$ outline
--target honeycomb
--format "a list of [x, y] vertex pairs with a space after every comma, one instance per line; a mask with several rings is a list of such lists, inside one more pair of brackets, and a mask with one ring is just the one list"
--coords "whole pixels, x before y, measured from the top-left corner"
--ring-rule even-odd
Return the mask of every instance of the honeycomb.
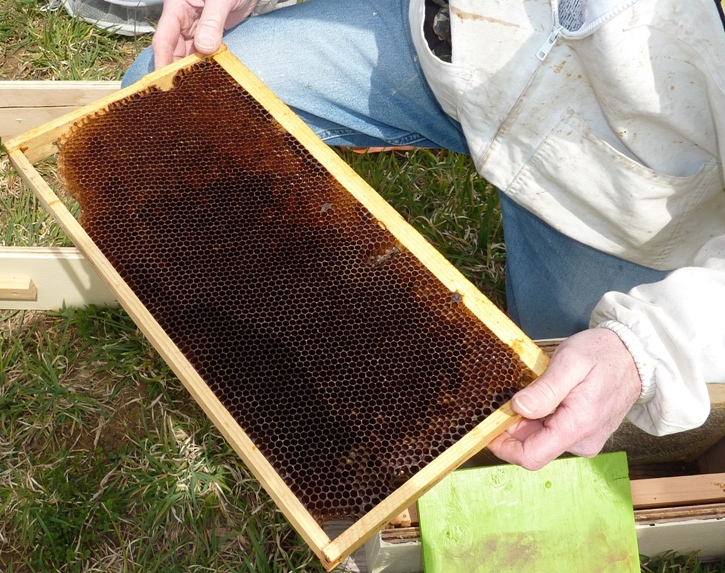
[[177, 73], [170, 91], [147, 88], [76, 124], [60, 142], [59, 164], [64, 184], [81, 205], [81, 225], [295, 495], [320, 524], [332, 519], [358, 519], [507, 401], [518, 388], [532, 379], [531, 371], [466, 308], [459, 294], [449, 290], [385, 228], [289, 133], [217, 63], [210, 59]]

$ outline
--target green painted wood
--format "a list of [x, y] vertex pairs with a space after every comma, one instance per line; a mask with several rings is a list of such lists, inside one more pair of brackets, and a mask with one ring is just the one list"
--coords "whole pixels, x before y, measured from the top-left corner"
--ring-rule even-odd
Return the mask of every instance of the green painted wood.
[[450, 475], [419, 500], [418, 506], [425, 573], [530, 573], [595, 572], [610, 573], [639, 572], [640, 568], [626, 455], [619, 451], [590, 459], [572, 458], [557, 460], [536, 473], [509, 465], [459, 470]]

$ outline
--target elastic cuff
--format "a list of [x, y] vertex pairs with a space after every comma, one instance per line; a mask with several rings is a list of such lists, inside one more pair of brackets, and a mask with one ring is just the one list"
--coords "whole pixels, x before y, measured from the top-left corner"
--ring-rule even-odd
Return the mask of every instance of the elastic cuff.
[[597, 325], [596, 328], [605, 328], [612, 331], [617, 334], [632, 356], [639, 373], [641, 384], [641, 392], [636, 404], [643, 404], [653, 399], [656, 392], [656, 387], [654, 373], [654, 363], [640, 341], [631, 329], [624, 324], [613, 320], [608, 320]]
[[252, 13], [254, 15], [259, 15], [264, 14], [273, 10], [274, 10], [279, 0], [259, 0], [257, 4]]

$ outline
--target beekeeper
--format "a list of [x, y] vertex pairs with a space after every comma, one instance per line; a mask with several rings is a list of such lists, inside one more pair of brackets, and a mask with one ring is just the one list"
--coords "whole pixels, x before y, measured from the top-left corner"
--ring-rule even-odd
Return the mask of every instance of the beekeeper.
[[566, 451], [582, 456], [594, 456], [625, 417], [647, 432], [663, 435], [701, 426], [710, 412], [706, 382], [725, 382], [725, 181], [722, 168], [725, 136], [725, 32], [720, 0], [511, 0], [311, 0], [277, 11], [273, 0], [167, 0], [150, 50], [145, 51], [128, 71], [125, 84], [192, 52], [213, 53], [222, 41], [328, 144], [358, 146], [425, 146], [470, 153], [480, 174], [500, 190], [507, 255], [507, 297], [510, 315], [531, 338], [566, 337], [540, 380], [514, 397], [512, 407], [526, 418], [490, 445], [495, 455], [534, 470]]

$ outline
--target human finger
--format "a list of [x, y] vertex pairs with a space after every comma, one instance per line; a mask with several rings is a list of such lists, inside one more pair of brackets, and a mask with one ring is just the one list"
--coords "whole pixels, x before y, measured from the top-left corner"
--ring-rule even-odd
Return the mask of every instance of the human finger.
[[236, 7], [233, 3], [228, 0], [207, 0], [201, 13], [194, 35], [194, 44], [196, 49], [200, 52], [206, 54], [210, 54], [218, 50], [221, 44], [225, 25], [232, 9]]
[[576, 443], [576, 434], [567, 435], [551, 424], [551, 418], [542, 421], [536, 420], [525, 420], [522, 425], [518, 425], [505, 432], [492, 441], [488, 446], [492, 453], [504, 461], [518, 465], [532, 471], [539, 469], [558, 457]]
[[204, 0], [166, 0], [152, 42], [154, 57], [155, 68], [158, 69], [189, 54], [194, 50], [193, 41], [194, 30], [204, 5]]
[[552, 413], [572, 390], [584, 379], [587, 373], [581, 363], [572, 362], [566, 359], [566, 353], [554, 357], [546, 371], [532, 384], [516, 393], [512, 399], [512, 408], [519, 414], [529, 419], [541, 419]]

